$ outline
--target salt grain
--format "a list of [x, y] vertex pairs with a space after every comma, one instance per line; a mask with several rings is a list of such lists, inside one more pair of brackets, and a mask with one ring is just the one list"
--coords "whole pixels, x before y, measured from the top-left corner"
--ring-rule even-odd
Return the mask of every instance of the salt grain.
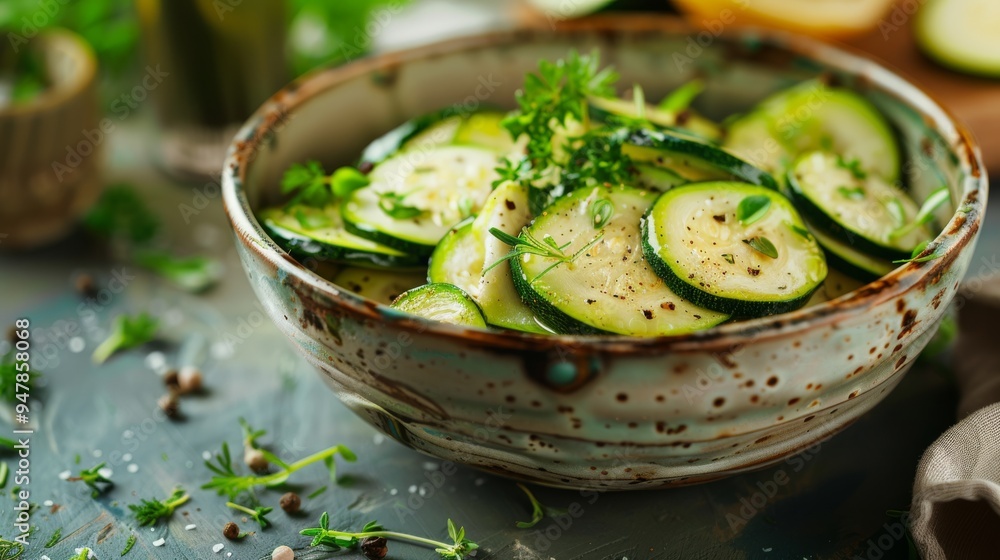
[[60, 473], [59, 473], [58, 477], [62, 480], [67, 480], [72, 476], [72, 472], [70, 470], [66, 470]]
[[88, 548], [84, 548], [80, 547], [82, 548], [76, 548], [74, 553], [78, 556], [80, 556], [83, 551], [86, 550], [87, 552], [87, 556], [88, 560], [97, 558], [94, 552]]
[[43, 502], [43, 506], [46, 507], [50, 507], [55, 504], [54, 503], [52, 500], [46, 500]]
[[398, 491], [396, 488], [394, 488], [389, 491], [389, 494], [393, 496], [397, 495]]
[[132, 463], [127, 466], [127, 471], [130, 473], [134, 473], [138, 472], [139, 468], [138, 464]]
[[383, 434], [377, 433], [373, 436], [373, 442], [376, 446], [381, 444], [385, 441], [385, 437]]
[[204, 460], [208, 461], [212, 459], [212, 455], [211, 452], [207, 451], [203, 451], [202, 456]]
[[113, 470], [108, 467], [104, 467], [98, 470], [98, 474], [99, 474], [105, 478], [106, 478], [110, 479], [113, 475]]
[[418, 488], [417, 487], [416, 485], [411, 485], [408, 490], [410, 494], [416, 493]]
[[224, 544], [222, 543], [218, 543], [214, 545], [213, 545], [212, 549], [213, 553], [219, 553], [224, 548]]
[[153, 541], [152, 545], [155, 547], [160, 547], [164, 546], [165, 542], [165, 538], [161, 538], [154, 541]]
[[194, 529], [198, 526], [195, 524], [189, 524], [184, 527], [187, 531], [195, 530]]
[[122, 456], [122, 460], [126, 462], [127, 462], [131, 461], [133, 457], [131, 453], [126, 453]]

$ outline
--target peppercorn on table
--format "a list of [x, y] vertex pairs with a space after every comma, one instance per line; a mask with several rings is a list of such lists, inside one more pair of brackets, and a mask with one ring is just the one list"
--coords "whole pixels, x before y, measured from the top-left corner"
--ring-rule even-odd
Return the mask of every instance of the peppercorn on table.
[[[426, 457], [383, 437], [341, 405], [265, 316], [239, 268], [216, 183], [178, 184], [162, 177], [140, 149], [155, 132], [141, 119], [123, 126], [110, 140], [111, 180], [131, 183], [162, 223], [173, 252], [197, 251], [217, 258], [223, 271], [217, 287], [200, 295], [188, 293], [119, 259], [114, 250], [82, 233], [55, 247], [31, 254], [0, 254], [1, 325], [27, 327], [34, 378], [23, 411], [27, 424], [18, 424], [16, 399], [0, 406], [0, 436], [24, 443], [0, 455], [9, 470], [0, 501], [0, 534], [9, 542], [20, 534], [19, 515], [30, 529], [25, 558], [66, 559], [89, 547], [98, 558], [269, 558], [278, 546], [289, 546], [300, 560], [338, 555], [328, 546], [310, 546], [325, 512], [329, 528], [357, 533], [375, 519], [385, 529], [449, 544], [448, 519], [479, 545], [478, 558], [510, 559], [825, 558], [907, 558], [909, 546], [896, 510], [908, 509], [912, 477], [920, 454], [953, 420], [956, 392], [951, 379], [934, 360], [918, 365], [886, 401], [845, 432], [771, 468], [698, 486], [653, 492], [603, 494], [528, 488], [542, 504], [542, 519], [527, 529], [515, 524], [533, 520], [530, 499], [514, 482]], [[90, 357], [120, 314], [146, 312], [160, 323], [155, 341], [116, 353], [99, 366]], [[258, 452], [275, 466], [274, 455], [295, 470], [281, 487], [256, 489], [258, 504], [227, 494], [247, 476]], [[391, 558], [430, 558], [436, 554], [425, 545], [389, 540], [388, 553]], [[226, 473], [217, 456], [227, 442], [236, 478], [220, 484], [206, 461]], [[281, 508], [294, 500], [286, 492], [298, 494], [299, 510], [290, 514]], [[332, 457], [336, 468], [333, 482], [322, 458]], [[285, 466], [271, 471], [272, 483], [287, 474]], [[1000, 236], [990, 229], [980, 251]], [[379, 541], [365, 545], [377, 557]], [[167, 385], [172, 385], [181, 396], [170, 398]], [[344, 557], [363, 557], [359, 549]]]

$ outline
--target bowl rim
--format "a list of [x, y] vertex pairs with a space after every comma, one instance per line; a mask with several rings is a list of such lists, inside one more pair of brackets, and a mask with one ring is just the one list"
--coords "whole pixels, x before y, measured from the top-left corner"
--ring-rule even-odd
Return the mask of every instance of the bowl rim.
[[345, 81], [382, 70], [388, 71], [412, 61], [555, 36], [617, 36], [643, 34], [696, 34], [703, 31], [673, 16], [650, 14], [600, 16], [560, 23], [549, 29], [518, 27], [457, 38], [362, 59], [338, 67], [319, 69], [302, 76], [274, 95], [245, 122], [228, 150], [222, 174], [223, 205], [240, 244], [262, 257], [271, 267], [326, 298], [338, 308], [365, 319], [384, 321], [408, 331], [435, 335], [487, 347], [531, 351], [568, 348], [606, 353], [724, 351], [820, 325], [832, 324], [926, 284], [933, 284], [955, 261], [962, 250], [972, 246], [984, 218], [988, 188], [986, 172], [974, 137], [957, 118], [929, 95], [864, 53], [788, 32], [749, 27], [728, 29], [716, 38], [727, 42], [751, 41], [809, 57], [851, 75], [861, 76], [917, 111], [930, 128], [938, 132], [958, 159], [963, 178], [955, 213], [926, 250], [941, 254], [931, 261], [906, 263], [884, 276], [834, 300], [782, 314], [728, 323], [690, 334], [649, 337], [622, 335], [575, 335], [541, 334], [470, 328], [407, 315], [343, 289], [306, 268], [282, 249], [265, 233], [252, 211], [243, 186], [257, 150], [277, 131], [298, 106]]

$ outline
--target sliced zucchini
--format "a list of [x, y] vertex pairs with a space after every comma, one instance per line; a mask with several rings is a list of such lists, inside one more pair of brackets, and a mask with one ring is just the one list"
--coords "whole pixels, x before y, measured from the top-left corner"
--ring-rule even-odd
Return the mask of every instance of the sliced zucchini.
[[443, 237], [456, 223], [479, 210], [492, 190], [492, 183], [496, 177], [497, 155], [483, 148], [448, 146], [426, 151], [400, 154], [378, 165], [370, 174], [371, 185], [352, 192], [343, 205], [342, 211], [346, 229], [357, 235], [408, 253], [428, 256]]
[[450, 283], [473, 295], [478, 289], [484, 260], [484, 245], [480, 237], [473, 234], [473, 222], [476, 218], [470, 217], [453, 227], [439, 243], [430, 257], [427, 279], [428, 283]]
[[392, 303], [392, 307], [401, 311], [429, 319], [459, 325], [482, 328], [486, 328], [486, 323], [480, 310], [473, 299], [466, 293], [454, 285], [443, 283], [435, 283], [424, 285], [407, 291], [402, 294]]
[[834, 268], [828, 259], [829, 268], [827, 277], [821, 288], [816, 291], [804, 307], [809, 307], [834, 300], [863, 286], [864, 283]]
[[791, 203], [777, 191], [763, 187], [736, 182], [706, 182], [677, 187], [661, 195], [643, 220], [643, 250], [652, 267], [674, 291], [698, 305], [737, 316], [752, 317], [782, 313], [796, 309], [805, 304], [827, 276], [827, 267], [822, 252]]
[[744, 161], [721, 149], [677, 135], [658, 131], [640, 129], [631, 132], [621, 151], [638, 163], [651, 164], [669, 169], [688, 181], [737, 180], [772, 188], [777, 188], [777, 183], [770, 174]]
[[386, 305], [391, 304], [401, 293], [424, 284], [426, 275], [422, 271], [406, 272], [369, 269], [356, 267], [345, 267], [330, 280], [334, 283], [358, 295]]
[[878, 279], [895, 269], [896, 265], [887, 260], [872, 256], [859, 250], [847, 243], [827, 233], [823, 229], [810, 224], [809, 229], [825, 253], [829, 266], [851, 277], [863, 282], [870, 282]]
[[[639, 225], [642, 216], [653, 202], [655, 193], [634, 188], [597, 186], [578, 189], [553, 203], [519, 238], [524, 241], [534, 240], [537, 245], [551, 249], [548, 255], [526, 253], [510, 260], [515, 286], [524, 300], [545, 325], [557, 332], [569, 334], [590, 334], [613, 333], [637, 336], [662, 336], [694, 332], [712, 327], [728, 319], [729, 314], [713, 312], [695, 305], [676, 294], [656, 275], [642, 255]], [[595, 225], [594, 205], [611, 206], [611, 213], [601, 213], [608, 218]]]
[[505, 182], [495, 190], [474, 223], [474, 234], [483, 239], [484, 253], [484, 265], [475, 299], [479, 303], [488, 323], [492, 325], [526, 332], [545, 333], [549, 331], [540, 326], [530, 308], [524, 304], [514, 285], [509, 261], [505, 261], [487, 270], [492, 265], [510, 253], [511, 248], [489, 232], [494, 228], [512, 236], [517, 236], [531, 220], [532, 214], [529, 208], [528, 189], [519, 183]]
[[508, 254], [511, 249], [489, 233], [490, 228], [496, 228], [511, 235], [517, 235], [530, 220], [527, 189], [515, 183], [508, 182], [499, 186], [489, 198], [477, 218], [464, 221], [448, 233], [432, 254], [428, 277], [429, 282], [447, 282], [460, 287], [476, 300], [490, 325], [528, 332], [545, 333], [545, 329], [539, 325], [530, 309], [523, 303], [513, 284], [509, 263], [504, 262], [484, 273], [485, 268]]
[[688, 183], [689, 181], [676, 172], [668, 168], [646, 163], [635, 164], [636, 174], [634, 181], [636, 186], [649, 190], [664, 192], [674, 187]]
[[500, 154], [509, 153], [514, 144], [508, 132], [499, 125], [505, 115], [500, 111], [485, 110], [461, 114], [454, 108], [450, 107], [445, 109], [421, 116], [406, 122], [372, 142], [363, 151], [360, 160], [361, 164], [376, 165], [401, 152], [417, 149], [426, 150], [441, 146], [456, 144], [473, 146], [491, 149]]
[[693, 135], [701, 141], [718, 142], [722, 137], [720, 126], [691, 109], [687, 109], [680, 111], [666, 111], [648, 104], [643, 107], [644, 115], [640, 116], [639, 107], [634, 100], [615, 98], [589, 97], [588, 102], [589, 115], [593, 120], [603, 123], [613, 122], [616, 117], [624, 117], [630, 120], [643, 119], [656, 127], [677, 133]]
[[322, 208], [316, 208], [300, 205], [284, 208], [271, 208], [259, 212], [258, 216], [265, 230], [279, 245], [295, 257], [301, 259], [311, 258], [323, 261], [330, 261], [368, 267], [397, 268], [423, 268], [427, 259], [419, 255], [405, 253], [351, 233], [345, 229], [339, 203]]
[[980, 0], [927, 0], [918, 12], [914, 30], [918, 44], [927, 55], [944, 65], [963, 72], [992, 77], [1000, 77], [1000, 40], [996, 32], [996, 23], [1000, 17], [1000, 6], [995, 2]]
[[788, 192], [793, 202], [810, 221], [864, 252], [890, 260], [907, 258], [918, 245], [932, 237], [930, 231], [922, 226], [903, 230], [899, 229], [913, 221], [919, 211], [918, 205], [903, 191], [875, 175], [862, 173], [846, 164], [843, 158], [827, 152], [812, 152], [803, 156], [795, 163], [788, 176]]
[[780, 176], [803, 153], [825, 149], [841, 154], [849, 160], [857, 159], [866, 172], [875, 173], [891, 183], [897, 182], [900, 170], [900, 154], [892, 128], [878, 110], [865, 98], [849, 90], [831, 88], [814, 79], [775, 94], [759, 104], [755, 110], [729, 124], [723, 147], [732, 153]]

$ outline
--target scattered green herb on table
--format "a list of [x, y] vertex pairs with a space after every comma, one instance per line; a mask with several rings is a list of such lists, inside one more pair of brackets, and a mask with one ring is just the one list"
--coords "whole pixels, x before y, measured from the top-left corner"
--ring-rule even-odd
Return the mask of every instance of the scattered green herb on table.
[[[32, 391], [32, 380], [41, 374], [36, 371], [30, 371], [27, 362], [16, 362], [13, 350], [0, 359], [0, 400], [14, 404], [23, 401]], [[11, 442], [10, 449], [17, 443]], [[7, 446], [5, 441], [2, 445]]]
[[124, 557], [126, 555], [131, 551], [135, 544], [137, 539], [136, 535], [133, 533], [129, 535], [124, 548], [120, 554], [120, 557]]
[[232, 502], [227, 502], [225, 505], [230, 508], [246, 514], [254, 521], [258, 523], [263, 530], [271, 524], [269, 520], [266, 519], [266, 515], [273, 511], [273, 507], [265, 507], [257, 506], [252, 509]]
[[200, 293], [214, 286], [219, 279], [220, 269], [218, 262], [213, 259], [201, 256], [187, 257], [177, 257], [162, 251], [147, 250], [137, 253], [135, 257], [136, 264], [151, 271], [175, 284], [185, 290], [194, 293]]
[[173, 513], [175, 509], [189, 500], [190, 496], [181, 488], [177, 488], [169, 497], [164, 500], [148, 499], [150, 500], [142, 499], [139, 505], [133, 504], [128, 506], [135, 516], [138, 521], [140, 526], [154, 525], [161, 519], [169, 518]]
[[102, 364], [115, 353], [119, 351], [126, 350], [144, 344], [153, 340], [157, 332], [159, 325], [158, 321], [146, 313], [143, 312], [134, 317], [123, 315], [116, 317], [112, 327], [112, 331], [108, 338], [95, 349], [92, 358], [95, 364]]
[[62, 527], [56, 529], [44, 545], [44, 548], [51, 548], [57, 544], [61, 538], [62, 534]]
[[413, 535], [386, 530], [375, 521], [366, 524], [360, 532], [339, 531], [329, 529], [329, 516], [325, 511], [320, 518], [318, 527], [309, 528], [301, 530], [300, 534], [313, 537], [311, 546], [324, 546], [335, 550], [342, 549], [352, 549], [358, 546], [364, 539], [373, 538], [382, 538], [413, 543], [433, 547], [442, 559], [451, 560], [460, 560], [470, 557], [480, 546], [466, 537], [464, 527], [457, 528], [450, 518], [447, 522], [448, 534], [453, 543], [447, 543]]
[[540, 503], [531, 491], [525, 485], [518, 483], [517, 485], [527, 496], [532, 507], [532, 519], [527, 522], [516, 521], [516, 526], [523, 529], [532, 528], [547, 515], [551, 516], [566, 515], [565, 511], [547, 507]]
[[91, 496], [95, 498], [100, 494], [112, 487], [114, 483], [100, 472], [107, 464], [102, 462], [89, 469], [81, 470], [78, 475], [66, 479], [72, 482], [82, 482], [91, 488]]
[[106, 238], [122, 238], [136, 244], [146, 243], [152, 240], [160, 230], [160, 222], [145, 204], [134, 188], [124, 184], [117, 184], [107, 188], [98, 201], [84, 218], [84, 225], [91, 232]]

